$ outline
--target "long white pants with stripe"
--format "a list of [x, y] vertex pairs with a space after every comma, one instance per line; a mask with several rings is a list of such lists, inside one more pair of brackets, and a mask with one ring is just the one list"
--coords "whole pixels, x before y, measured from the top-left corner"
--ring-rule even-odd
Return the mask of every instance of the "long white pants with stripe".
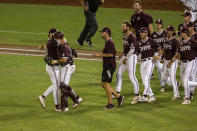
[[178, 88], [176, 77], [176, 72], [178, 65], [178, 60], [176, 59], [172, 64], [169, 69], [167, 66], [167, 64], [171, 61], [169, 60], [165, 60], [162, 70], [161, 77], [161, 82], [162, 80], [161, 85], [161, 86], [165, 86], [166, 83], [169, 75], [170, 79], [173, 89], [173, 93], [175, 97], [179, 97], [179, 93]]
[[194, 60], [190, 61], [185, 63], [181, 62], [181, 67], [180, 74], [182, 83], [184, 87], [184, 90], [185, 98], [188, 98], [189, 100], [190, 96], [190, 92], [191, 86], [189, 84], [191, 80], [192, 76], [192, 71], [193, 71], [195, 67], [194, 68], [195, 62]]
[[195, 64], [194, 68], [192, 72], [191, 83], [190, 81], [191, 91], [190, 89], [191, 94], [194, 94], [195, 88], [196, 86], [197, 88], [196, 82], [197, 84], [197, 56], [195, 59]]
[[55, 105], [59, 105], [59, 87], [58, 87], [60, 83], [60, 71], [59, 66], [52, 66], [46, 65], [46, 71], [48, 74], [52, 83], [52, 85], [42, 94], [46, 97], [53, 92], [54, 104]]
[[154, 68], [154, 64], [152, 60], [146, 60], [148, 61], [143, 61], [141, 62], [140, 71], [141, 76], [144, 87], [144, 90], [143, 95], [151, 96], [155, 95], [154, 94], [151, 88], [150, 83], [152, 73]]
[[62, 81], [65, 85], [69, 85], [72, 74], [75, 72], [75, 65], [72, 65], [68, 64], [68, 65], [61, 67], [61, 83]]
[[122, 84], [122, 76], [125, 71], [128, 70], [128, 74], [131, 82], [133, 84], [134, 90], [134, 94], [139, 94], [139, 86], [138, 81], [135, 75], [136, 71], [137, 57], [137, 55], [133, 54], [134, 55], [130, 56], [125, 65], [124, 63], [123, 65], [122, 61], [125, 57], [123, 56], [120, 61], [120, 62], [116, 76], [117, 77], [116, 90], [117, 92], [121, 92]]

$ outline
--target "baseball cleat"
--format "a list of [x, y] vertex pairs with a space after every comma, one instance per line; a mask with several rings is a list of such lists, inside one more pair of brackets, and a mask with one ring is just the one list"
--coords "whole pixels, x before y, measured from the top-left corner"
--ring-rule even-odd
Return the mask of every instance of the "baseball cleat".
[[135, 95], [132, 101], [131, 100], [131, 104], [137, 104], [139, 100], [139, 96]]
[[68, 106], [67, 108], [63, 108], [65, 109], [61, 111], [67, 112], [69, 111], [69, 110]]
[[72, 106], [73, 109], [75, 109], [80, 105], [78, 103], [74, 103]]
[[183, 104], [190, 104], [192, 102], [187, 98], [185, 98], [182, 103]]
[[91, 40], [86, 40], [86, 44], [87, 42], [88, 46], [93, 47], [93, 42], [92, 44]]
[[140, 97], [138, 101], [141, 102], [147, 102], [148, 101], [148, 97], [147, 96], [144, 96]]
[[118, 107], [121, 107], [124, 101], [124, 96], [121, 96], [121, 94], [117, 100], [118, 100]]
[[149, 102], [155, 102], [156, 100], [155, 96], [151, 96], [148, 101]]
[[103, 108], [106, 109], [115, 109], [115, 108], [114, 104], [108, 104]]
[[180, 96], [174, 96], [173, 95], [172, 100], [176, 100], [180, 99]]
[[80, 96], [78, 99], [78, 103], [81, 103], [83, 100]]
[[60, 106], [59, 105], [55, 105], [55, 109], [54, 110], [58, 112], [62, 111], [61, 110]]
[[160, 91], [163, 92], [165, 92], [165, 88], [163, 86]]
[[78, 40], [76, 40], [76, 43], [81, 46], [83, 46], [83, 42], [81, 42]]
[[45, 98], [42, 97], [42, 95], [37, 97], [43, 109], [47, 108], [46, 107], [45, 102]]

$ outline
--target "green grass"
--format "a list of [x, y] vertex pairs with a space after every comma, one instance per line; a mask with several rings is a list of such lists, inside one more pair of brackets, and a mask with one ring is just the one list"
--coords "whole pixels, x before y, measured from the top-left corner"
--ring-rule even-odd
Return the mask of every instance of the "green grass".
[[[167, 93], [160, 93], [159, 80], [155, 78], [151, 81], [151, 85], [156, 96], [157, 100], [154, 104], [146, 103], [134, 105], [130, 105], [130, 102], [133, 96], [133, 90], [126, 72], [123, 77], [124, 80], [122, 92], [126, 97], [123, 107], [115, 110], [104, 110], [103, 108], [107, 102], [105, 91], [101, 88], [100, 83], [102, 66], [102, 62], [86, 61], [82, 61], [76, 60], [76, 71], [71, 80], [71, 85], [80, 96], [84, 98], [84, 102], [76, 110], [70, 109], [70, 112], [57, 112], [53, 111], [53, 103], [52, 94], [46, 99], [47, 109], [43, 110], [37, 100], [36, 97], [46, 90], [51, 83], [45, 71], [45, 65], [41, 57], [20, 56], [6, 55], [0, 55], [1, 64], [0, 65], [0, 72], [1, 76], [0, 83], [0, 130], [3, 131], [9, 130], [24, 131], [33, 131], [37, 130], [40, 131], [44, 130], [51, 131], [74, 130], [87, 131], [87, 130], [94, 131], [100, 130], [113, 131], [119, 130], [124, 131], [136, 130], [141, 131], [147, 130], [150, 131], [166, 130], [171, 131], [195, 131], [197, 127], [196, 123], [197, 119], [197, 112], [196, 108], [197, 106], [196, 99], [189, 105], [181, 105], [182, 100], [175, 101], [171, 101], [172, 94], [172, 90], [169, 86]], [[144, 91], [143, 90], [139, 73], [139, 64], [137, 67], [137, 74], [140, 84], [140, 92]], [[115, 75], [111, 86], [115, 87]], [[181, 95], [183, 98], [183, 91], [181, 88]], [[114, 99], [114, 102], [117, 106], [117, 103]], [[157, 73], [155, 72], [156, 77], [157, 77]]]
[[[49, 28], [54, 27], [58, 28], [60, 31], [64, 32], [67, 39], [72, 47], [79, 49], [101, 50], [103, 46], [103, 40], [101, 40], [99, 31], [98, 31], [92, 41], [96, 44], [94, 48], [84, 47], [80, 47], [74, 43], [78, 37], [85, 23], [82, 7], [68, 6], [63, 6], [41, 5], [5, 4], [0, 3], [1, 20], [0, 30], [7, 31], [27, 32], [40, 33], [47, 33]], [[105, 26], [109, 26], [112, 30], [112, 35], [114, 42], [115, 40], [117, 50], [120, 51], [122, 50], [121, 42], [122, 44], [122, 36], [120, 28], [122, 20], [130, 20], [130, 18], [133, 13], [132, 9], [100, 8], [97, 14], [97, 18], [99, 25], [99, 29]], [[36, 46], [45, 43], [47, 39], [47, 34], [20, 34], [0, 32], [0, 43], [8, 44], [25, 45], [31, 45]], [[165, 25], [173, 24], [177, 27], [182, 21], [182, 17], [180, 16], [182, 12], [170, 11], [146, 10], [146, 12], [152, 15], [154, 19], [161, 18], [164, 20]]]

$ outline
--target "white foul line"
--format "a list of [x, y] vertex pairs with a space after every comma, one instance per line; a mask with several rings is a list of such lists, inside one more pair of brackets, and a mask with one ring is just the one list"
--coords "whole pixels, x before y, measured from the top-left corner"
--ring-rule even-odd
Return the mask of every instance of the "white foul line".
[[26, 32], [12, 31], [8, 31], [0, 30], [0, 32], [4, 33], [8, 33], [19, 34], [30, 34], [41, 35], [45, 35], [49, 33], [40, 33], [30, 32]]

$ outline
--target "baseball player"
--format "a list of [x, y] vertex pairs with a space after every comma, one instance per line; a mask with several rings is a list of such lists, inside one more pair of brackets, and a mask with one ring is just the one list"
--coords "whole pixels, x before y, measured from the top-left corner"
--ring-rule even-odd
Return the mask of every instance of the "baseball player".
[[[189, 22], [187, 25], [190, 35], [190, 37], [196, 41], [197, 41], [197, 34], [194, 29], [194, 23], [193, 22]], [[193, 70], [192, 73], [191, 81], [196, 81], [197, 72], [197, 68], [194, 68], [194, 72]], [[191, 91], [190, 96], [192, 100], [193, 98], [195, 86], [191, 86]], [[196, 51], [195, 63], [195, 67], [197, 67], [197, 53]]]
[[180, 24], [178, 27], [178, 34], [180, 37], [180, 33], [184, 26], [185, 27], [191, 20], [191, 13], [187, 11], [188, 12], [186, 12], [182, 15], [184, 19], [184, 23]]
[[197, 33], [197, 19], [194, 23], [194, 28]]
[[189, 34], [189, 30], [188, 29], [184, 27], [181, 31], [181, 37], [183, 40], [183, 41], [180, 45], [180, 49], [179, 49], [181, 64], [181, 69], [180, 74], [182, 82], [184, 87], [184, 91], [185, 97], [183, 102], [181, 103], [184, 104], [189, 104], [191, 103], [190, 98], [190, 87], [189, 83], [191, 79], [192, 75], [192, 72], [194, 69], [196, 53], [195, 51], [197, 51], [197, 41], [196, 41], [192, 39], [191, 38]]
[[63, 111], [67, 111], [69, 110], [68, 106], [68, 102], [67, 101], [69, 96], [73, 101], [75, 103], [71, 106], [74, 108], [75, 108], [81, 103], [83, 99], [77, 95], [73, 89], [69, 85], [71, 77], [75, 70], [74, 57], [73, 59], [72, 51], [68, 44], [66, 39], [65, 39], [63, 34], [61, 32], [57, 32], [54, 34], [54, 38], [58, 43], [58, 51], [60, 59], [54, 63], [59, 63], [60, 65], [60, 70], [61, 74], [60, 81], [61, 81], [60, 88], [62, 92], [61, 101], [61, 110]]
[[122, 29], [123, 37], [123, 51], [120, 57], [122, 57], [121, 58], [118, 69], [117, 73], [117, 77], [116, 92], [120, 93], [122, 84], [122, 76], [125, 71], [128, 70], [128, 74], [131, 82], [133, 84], [134, 90], [134, 98], [132, 102], [131, 100], [131, 104], [135, 104], [138, 102], [139, 96], [139, 86], [138, 81], [135, 75], [136, 70], [137, 58], [137, 42], [136, 38], [132, 32], [130, 31], [131, 27], [131, 25], [129, 21], [123, 21], [121, 29]]
[[191, 20], [193, 23], [196, 19], [197, 21], [197, 0], [179, 0], [188, 10], [191, 14]]
[[173, 95], [174, 93], [172, 100], [175, 100], [180, 98], [179, 91], [178, 92], [178, 87], [176, 79], [176, 72], [178, 65], [178, 59], [176, 59], [176, 56], [178, 52], [179, 46], [180, 45], [178, 41], [175, 37], [175, 28], [172, 26], [168, 26], [166, 30], [167, 36], [167, 41], [163, 44], [163, 48], [162, 63], [164, 62], [161, 74], [161, 85], [163, 90], [165, 91], [165, 84], [167, 80], [167, 79], [169, 75], [172, 84], [173, 90]]
[[[59, 94], [58, 90], [60, 75], [59, 65], [57, 64], [47, 63], [46, 67], [46, 71], [48, 74], [52, 83], [52, 85], [40, 96], [38, 96], [38, 100], [40, 101], [41, 105], [44, 109], [46, 108], [45, 101], [46, 97], [51, 93], [53, 92], [54, 103], [55, 107], [55, 111], [61, 111], [59, 105]], [[46, 44], [47, 54], [48, 57], [52, 58], [52, 59], [57, 61], [59, 59], [58, 57], [57, 46], [58, 46], [56, 41], [54, 39], [54, 33], [59, 31], [55, 28], [53, 28], [49, 30], [48, 40]]]
[[[166, 40], [167, 39], [166, 34], [166, 32], [163, 28], [163, 20], [161, 19], [157, 19], [155, 23], [156, 23], [156, 31], [152, 33], [151, 37], [154, 41], [155, 39], [155, 42], [159, 43], [162, 49], [163, 49], [163, 44]], [[157, 71], [159, 76], [160, 82], [160, 86], [161, 84], [161, 73], [163, 65], [164, 64], [159, 61], [161, 60], [158, 60], [154, 63], [157, 68]], [[169, 77], [168, 78], [168, 82], [167, 80], [168, 85], [171, 85]], [[155, 53], [155, 56], [159, 55], [157, 54], [159, 53]], [[161, 89], [160, 91], [166, 91], [162, 89]]]
[[[139, 98], [141, 99], [138, 101], [145, 102], [154, 102], [156, 100], [153, 92], [150, 86], [150, 81], [151, 77], [154, 67], [154, 62], [158, 59], [159, 59], [162, 52], [160, 48], [161, 48], [159, 44], [157, 43], [152, 39], [148, 37], [148, 29], [146, 27], [142, 27], [141, 29], [140, 27], [140, 35], [141, 39], [138, 43], [138, 52], [141, 53], [141, 61], [140, 72], [142, 80], [144, 87], [144, 89], [143, 96]], [[158, 56], [154, 56], [154, 53], [157, 52], [158, 50]], [[148, 97], [149, 95], [149, 99]]]
[[143, 27], [146, 27], [148, 30], [148, 36], [150, 36], [153, 32], [153, 28], [152, 24], [153, 22], [153, 18], [148, 14], [144, 13], [144, 11], [142, 9], [142, 4], [141, 0], [134, 0], [133, 7], [134, 12], [135, 12], [131, 17], [131, 22], [130, 20], [132, 27], [132, 32], [136, 34], [137, 40], [140, 40], [140, 36], [139, 29]]
[[116, 92], [112, 87], [111, 89], [110, 83], [112, 82], [112, 78], [115, 70], [116, 68], [116, 63], [115, 56], [116, 52], [114, 43], [112, 39], [111, 38], [111, 29], [107, 27], [105, 27], [99, 32], [101, 32], [101, 36], [105, 41], [105, 46], [102, 53], [96, 53], [95, 56], [98, 57], [103, 57], [103, 63], [102, 80], [102, 86], [105, 90], [108, 98], [108, 103], [105, 107], [105, 109], [113, 109], [115, 108], [113, 103], [112, 100], [112, 93], [117, 98], [118, 102], [118, 107], [119, 107], [123, 104], [124, 98], [124, 96], [122, 96]]

